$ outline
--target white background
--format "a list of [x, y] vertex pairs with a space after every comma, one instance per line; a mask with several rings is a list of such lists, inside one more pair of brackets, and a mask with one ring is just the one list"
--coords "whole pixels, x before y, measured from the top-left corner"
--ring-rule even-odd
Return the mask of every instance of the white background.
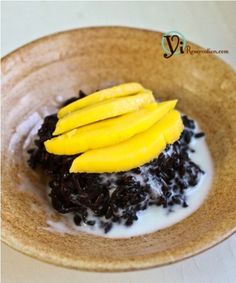
[[[2, 56], [22, 45], [40, 37], [55, 32], [78, 27], [104, 25], [121, 25], [146, 28], [162, 31], [178, 30], [188, 39], [206, 48], [217, 49], [228, 49], [230, 53], [226, 55], [221, 55], [222, 59], [236, 68], [236, 2], [103, 2], [21, 2], [2, 2]], [[199, 255], [175, 264], [144, 271], [111, 274], [107, 273], [97, 273], [76, 271], [57, 267], [32, 259], [17, 252], [2, 244], [2, 283], [60, 283], [65, 282], [98, 283], [102, 282], [123, 283], [148, 283], [157, 282], [168, 283], [172, 282], [179, 283], [236, 283], [236, 234], [217, 246]]]

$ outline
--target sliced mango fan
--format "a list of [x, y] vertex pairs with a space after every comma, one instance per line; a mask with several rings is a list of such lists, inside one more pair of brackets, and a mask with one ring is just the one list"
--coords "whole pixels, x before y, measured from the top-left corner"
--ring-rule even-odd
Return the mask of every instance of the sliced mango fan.
[[151, 90], [146, 89], [139, 83], [131, 82], [98, 91], [69, 104], [58, 111], [58, 121], [53, 136], [56, 136], [44, 142], [47, 152], [58, 155], [71, 155], [80, 154], [72, 163], [70, 170], [71, 173], [77, 173], [81, 172], [92, 173], [108, 173], [126, 171], [141, 166], [157, 157], [165, 148], [169, 144], [171, 144], [178, 140], [183, 130], [183, 125], [180, 113], [174, 109], [178, 100], [173, 100], [157, 103]]

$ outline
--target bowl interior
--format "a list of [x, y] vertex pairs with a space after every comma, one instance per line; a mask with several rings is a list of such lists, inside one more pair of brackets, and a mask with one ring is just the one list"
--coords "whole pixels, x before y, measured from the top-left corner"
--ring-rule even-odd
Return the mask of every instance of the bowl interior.
[[[2, 164], [3, 179], [2, 218], [3, 240], [12, 247], [32, 256], [59, 265], [90, 270], [113, 271], [143, 268], [170, 263], [201, 251], [215, 244], [232, 233], [236, 225], [236, 196], [234, 171], [236, 159], [236, 117], [235, 113], [236, 91], [236, 80], [234, 70], [212, 55], [193, 55], [183, 54], [165, 59], [160, 45], [162, 33], [120, 27], [106, 28], [92, 28], [69, 31], [44, 38], [23, 47], [4, 58], [2, 64], [3, 115]], [[189, 217], [173, 226], [147, 235], [125, 239], [109, 239], [83, 233], [76, 235], [53, 233], [46, 229], [48, 216], [55, 220], [60, 217], [52, 213], [45, 188], [45, 181], [29, 168], [26, 162], [25, 148], [28, 142], [27, 138], [34, 125], [41, 122], [42, 117], [55, 110], [56, 101], [76, 95], [79, 89], [89, 92], [112, 85], [131, 81], [136, 81], [153, 90], [158, 98], [165, 99], [178, 98], [178, 109], [197, 120], [206, 134], [206, 138], [214, 163], [214, 181], [208, 197], [201, 207]], [[198, 48], [191, 43], [192, 48]]]

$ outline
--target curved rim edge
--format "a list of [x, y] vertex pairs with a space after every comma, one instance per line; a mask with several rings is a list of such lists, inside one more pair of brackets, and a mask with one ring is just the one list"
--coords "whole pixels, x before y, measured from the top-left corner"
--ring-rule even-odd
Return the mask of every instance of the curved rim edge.
[[[40, 254], [30, 246], [23, 245], [19, 244], [18, 240], [10, 235], [7, 236], [7, 233], [2, 225], [2, 242], [13, 249], [31, 257], [42, 261], [48, 263], [69, 268], [78, 269], [86, 271], [113, 272], [124, 271], [141, 270], [167, 265], [187, 259], [193, 256], [201, 253], [217, 245], [234, 234], [236, 231], [236, 226], [229, 232], [225, 230], [218, 232], [218, 237], [215, 237], [211, 242], [205, 243], [191, 252], [188, 252], [185, 256], [180, 255], [179, 258], [171, 260], [164, 260], [163, 263], [155, 263], [155, 259], [157, 262], [158, 254], [155, 254], [149, 257], [150, 261], [147, 260], [145, 266], [143, 265], [143, 261], [139, 260], [132, 261], [132, 266], [125, 268], [125, 263], [131, 262], [129, 259], [117, 262], [112, 263], [113, 266], [107, 267], [98, 267], [98, 263], [101, 266], [105, 263], [101, 261], [87, 261], [78, 259], [74, 265], [70, 264], [64, 264], [60, 261], [51, 259], [46, 253]], [[3, 65], [5, 61], [16, 53], [20, 51], [28, 48], [32, 46], [45, 41], [71, 32], [75, 32], [81, 30], [106, 30], [110, 29], [123, 30], [132, 30], [138, 32], [157, 34], [157, 33], [161, 34], [163, 32], [142, 28], [138, 28], [126, 26], [115, 26], [98, 26], [84, 27], [66, 30], [58, 32], [41, 37], [23, 45], [7, 54], [1, 58], [1, 62]], [[228, 67], [230, 71], [235, 72], [234, 68], [223, 60], [223, 59], [215, 55], [211, 54], [211, 56]], [[194, 43], [195, 46], [199, 46], [197, 45]]]
[[[212, 241], [191, 252], [189, 252], [183, 256], [181, 254], [179, 257], [172, 260], [164, 260], [161, 264], [158, 260], [158, 254], [156, 254], [149, 256], [149, 260], [146, 260], [145, 267], [142, 259], [136, 260], [131, 260], [128, 258], [121, 261], [113, 261], [111, 265], [107, 266], [104, 266], [104, 261], [96, 260], [95, 261], [80, 259], [78, 258], [76, 261], [72, 260], [68, 263], [65, 263], [65, 261], [69, 261], [65, 257], [64, 260], [58, 260], [58, 257], [53, 258], [48, 256], [47, 252], [39, 253], [34, 249], [32, 249], [32, 246], [20, 245], [15, 244], [19, 243], [18, 239], [11, 236], [8, 238], [2, 226], [2, 234], [1, 238], [2, 242], [12, 249], [30, 257], [37, 260], [60, 267], [71, 269], [86, 271], [105, 272], [125, 272], [139, 270], [145, 270], [158, 267], [165, 266], [179, 262], [200, 254], [216, 246], [232, 236], [236, 233], [236, 226], [229, 232], [221, 235]], [[132, 266], [128, 265], [132, 262]], [[71, 263], [74, 262], [74, 264]]]

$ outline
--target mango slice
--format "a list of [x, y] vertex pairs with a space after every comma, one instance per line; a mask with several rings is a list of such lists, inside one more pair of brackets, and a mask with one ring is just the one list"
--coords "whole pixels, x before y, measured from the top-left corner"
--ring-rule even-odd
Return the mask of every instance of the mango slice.
[[87, 96], [72, 103], [60, 109], [58, 113], [58, 118], [61, 118], [69, 113], [82, 108], [108, 99], [125, 96], [131, 95], [139, 92], [144, 90], [144, 89], [141, 84], [133, 82], [129, 83], [126, 83], [116, 86], [98, 91]]
[[165, 148], [168, 143], [173, 143], [178, 140], [183, 129], [183, 123], [179, 112], [172, 110], [159, 121], [146, 131], [142, 132], [123, 142], [115, 145], [98, 149], [89, 150], [78, 157], [74, 159], [70, 169], [70, 173], [84, 172], [91, 173], [100, 173], [109, 172], [107, 173], [115, 172], [126, 171], [140, 166], [150, 161], [158, 156]]
[[152, 103], [137, 111], [133, 112], [114, 118], [102, 121], [76, 129], [64, 134], [46, 141], [44, 144], [47, 152], [59, 155], [71, 155], [80, 153], [92, 149], [108, 146], [119, 143], [130, 138], [135, 135], [148, 129], [152, 126], [172, 109], [176, 106], [177, 100], [173, 100], [160, 103]]
[[62, 133], [66, 132], [78, 127], [98, 121], [108, 118], [118, 116], [138, 109], [147, 104], [149, 104], [155, 101], [155, 99], [151, 91], [146, 90], [138, 94], [126, 97], [116, 98], [111, 99], [92, 105], [86, 107], [75, 111], [69, 114], [58, 120], [55, 131], [54, 130], [53, 135], [58, 135]]

